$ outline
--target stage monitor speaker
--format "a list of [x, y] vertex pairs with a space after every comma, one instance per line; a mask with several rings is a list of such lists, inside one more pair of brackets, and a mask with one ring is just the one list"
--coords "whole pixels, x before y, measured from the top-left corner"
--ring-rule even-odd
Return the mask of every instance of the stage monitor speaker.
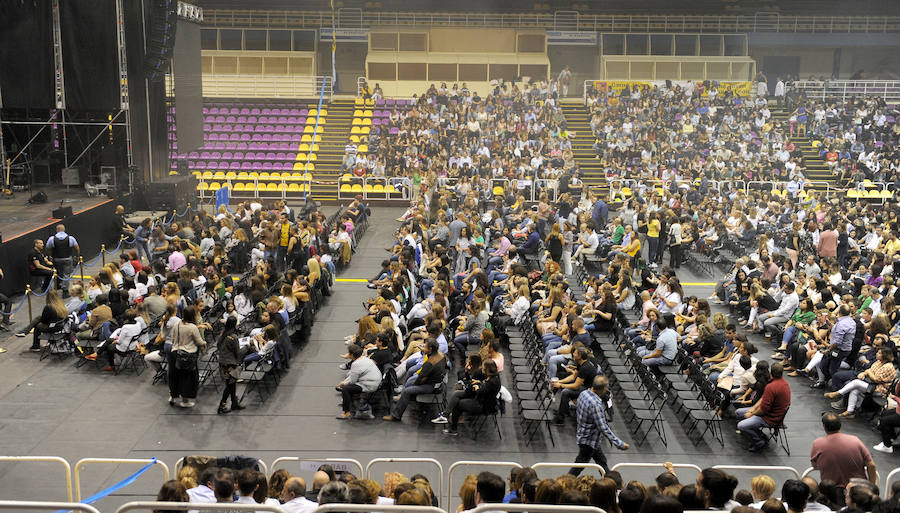
[[146, 201], [150, 209], [155, 210], [178, 210], [180, 213], [190, 202], [195, 208], [198, 204], [196, 197], [196, 179], [191, 175], [186, 176], [172, 176], [156, 182], [146, 185], [145, 196]]
[[42, 192], [38, 192], [31, 197], [27, 202], [28, 205], [35, 204], [42, 204], [47, 203], [48, 199], [46, 193]]
[[52, 210], [52, 217], [55, 219], [64, 219], [73, 215], [72, 207], [62, 207]]

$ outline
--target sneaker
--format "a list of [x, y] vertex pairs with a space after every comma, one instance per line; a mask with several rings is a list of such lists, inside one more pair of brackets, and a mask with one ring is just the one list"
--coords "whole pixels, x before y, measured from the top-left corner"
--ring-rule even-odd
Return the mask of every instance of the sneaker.
[[882, 452], [890, 454], [894, 453], [893, 452], [893, 447], [889, 447], [885, 446], [883, 442], [873, 446], [873, 449]]
[[437, 424], [446, 424], [448, 423], [448, 419], [441, 413], [439, 413], [435, 418], [431, 420], [432, 423]]
[[368, 410], [363, 410], [357, 411], [357, 412], [354, 417], [355, 419], [366, 420], [371, 420], [375, 419], [375, 417], [372, 413], [370, 409], [366, 409]]
[[114, 366], [107, 366], [103, 368], [103, 371], [110, 372], [116, 371]]
[[451, 436], [458, 436], [458, 431], [450, 428], [448, 427], [441, 431], [445, 434]]
[[771, 359], [776, 360], [782, 360], [784, 359], [784, 355], [781, 353], [774, 353], [771, 357]]
[[84, 359], [94, 361], [98, 360], [97, 359], [97, 355], [96, 353], [92, 353], [84, 356]]
[[193, 400], [184, 400], [180, 405], [178, 405], [184, 408], [192, 408], [195, 406], [196, 402]]
[[[41, 347], [31, 347], [30, 350], [32, 352], [38, 353], [42, 351]], [[96, 357], [95, 358], [96, 360]]]
[[838, 411], [844, 411], [844, 407], [842, 399], [838, 401], [835, 401], [830, 403], [831, 408]]
[[19, 332], [15, 333], [15, 336], [20, 338], [24, 338], [26, 335], [26, 333], [22, 332]]

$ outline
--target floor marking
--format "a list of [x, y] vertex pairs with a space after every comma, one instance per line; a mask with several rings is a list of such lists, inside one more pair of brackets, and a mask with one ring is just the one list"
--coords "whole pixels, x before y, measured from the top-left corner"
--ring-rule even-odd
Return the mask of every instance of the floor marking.
[[335, 281], [338, 282], [345, 282], [360, 283], [364, 283], [369, 281], [367, 279], [347, 278], [336, 278]]
[[713, 286], [717, 285], [717, 282], [681, 282], [682, 287], [683, 286]]

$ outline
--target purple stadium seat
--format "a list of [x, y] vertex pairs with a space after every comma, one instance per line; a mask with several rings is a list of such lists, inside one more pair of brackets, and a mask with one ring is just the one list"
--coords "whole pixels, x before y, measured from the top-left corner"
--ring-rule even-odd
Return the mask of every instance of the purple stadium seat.
[[240, 113], [239, 109], [235, 107], [232, 107], [229, 112], [232, 115], [236, 115]]
[[304, 108], [305, 109], [300, 109], [298, 116], [305, 118], [308, 117], [309, 110], [308, 112], [308, 110]]
[[192, 159], [196, 159], [200, 157], [199, 156], [198, 152], [194, 151], [189, 153], [188, 158]]
[[195, 169], [206, 169], [207, 167], [207, 163], [203, 161], [190, 161], [189, 163], [189, 167]]
[[256, 161], [252, 163], [251, 169], [255, 171], [259, 171], [263, 170], [263, 163], [258, 161]]
[[243, 107], [245, 108], [241, 108], [239, 114], [246, 115], [250, 113], [250, 112], [249, 108]]
[[376, 99], [375, 105], [378, 107], [382, 106], [385, 104], [385, 100], [383, 99], [378, 99], [377, 101]]
[[243, 171], [248, 171], [252, 170], [252, 163], [250, 162], [243, 162], [241, 165], [240, 169]]
[[213, 144], [213, 149], [223, 150], [226, 149], [234, 149], [235, 144], [234, 143], [226, 142], [218, 142]]
[[231, 163], [227, 165], [227, 169], [232, 170], [240, 170], [241, 166], [240, 162], [234, 161], [231, 162]]
[[399, 128], [395, 127], [393, 127], [389, 130], [389, 134], [392, 135], [398, 135], [399, 133]]
[[384, 103], [387, 106], [393, 106], [396, 104], [395, 100], [391, 99], [386, 99]]
[[264, 164], [263, 162], [262, 170], [265, 171], [269, 171], [273, 170], [273, 163], [271, 162], [265, 162]]
[[260, 113], [260, 109], [255, 107], [250, 110], [250, 114], [253, 115], [259, 115]]
[[247, 142], [249, 142], [251, 139], [250, 135], [245, 133], [246, 134], [240, 134], [239, 139], [239, 140]]

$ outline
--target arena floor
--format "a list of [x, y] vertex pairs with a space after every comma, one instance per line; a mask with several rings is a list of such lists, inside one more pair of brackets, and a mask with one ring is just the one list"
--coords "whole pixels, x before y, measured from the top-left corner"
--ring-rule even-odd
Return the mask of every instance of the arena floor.
[[[464, 425], [456, 439], [441, 434], [441, 426], [417, 422], [415, 411], [409, 409], [402, 423], [336, 420], [340, 398], [333, 388], [344, 374], [337, 368], [344, 350], [343, 337], [356, 329], [355, 320], [361, 313], [361, 301], [371, 294], [363, 282], [339, 282], [318, 315], [309, 341], [294, 359], [290, 370], [272, 396], [262, 405], [250, 400], [247, 410], [225, 416], [215, 415], [219, 395], [211, 388], [202, 391], [196, 408], [189, 412], [168, 406], [166, 386], [150, 384], [152, 374], [109, 376], [88, 367], [74, 368], [72, 360], [42, 362], [26, 349], [31, 340], [11, 337], [0, 343], [10, 351], [0, 356], [0, 455], [60, 456], [73, 463], [85, 457], [139, 458], [157, 457], [173, 469], [177, 459], [189, 454], [242, 454], [260, 458], [269, 463], [282, 456], [352, 458], [364, 463], [378, 457], [406, 457], [437, 458], [446, 470], [458, 460], [512, 461], [527, 464], [543, 461], [570, 462], [575, 457], [574, 425], [554, 429], [557, 445], [551, 446], [545, 434], [526, 448], [515, 410], [501, 418], [502, 440], [487, 428], [482, 440], [472, 441]], [[807, 381], [789, 377], [794, 397], [788, 420], [791, 457], [774, 446], [757, 455], [741, 450], [730, 421], [725, 423], [725, 449], [714, 441], [696, 446], [688, 440], [670, 408], [665, 409], [668, 445], [655, 438], [624, 453], [607, 448], [610, 463], [668, 461], [697, 464], [788, 465], [801, 471], [809, 466], [808, 454], [813, 439], [822, 433], [819, 417], [829, 406], [819, 391], [809, 389]], [[47, 464], [0, 464], [0, 498], [65, 500], [63, 472]], [[375, 208], [371, 222], [349, 269], [340, 278], [369, 278], [378, 270], [400, 209]], [[84, 497], [119, 481], [137, 467], [92, 463], [84, 468], [80, 479]], [[103, 511], [127, 501], [154, 497], [162, 475], [153, 469], [132, 485], [96, 504]], [[847, 422], [845, 431], [858, 435], [869, 447], [878, 441], [877, 434], [860, 420]], [[399, 464], [377, 466], [372, 472], [377, 480], [388, 467], [409, 474], [421, 471], [437, 480], [436, 474], [425, 465]], [[895, 457], [875, 452], [874, 457], [883, 478], [897, 464]], [[662, 468], [624, 473], [629, 478], [651, 480]], [[686, 295], [709, 296], [711, 285], [687, 285]], [[618, 417], [612, 427], [621, 438], [632, 443], [632, 436]], [[682, 272], [682, 283], [705, 283], [713, 280]], [[753, 337], [761, 348], [760, 357], [769, 357], [772, 347]], [[736, 472], [743, 487], [749, 487], [750, 471]], [[454, 474], [453, 496], [465, 470]], [[312, 473], [295, 465], [287, 467], [308, 477]], [[682, 480], [693, 480], [694, 474], [684, 471]], [[776, 479], [786, 479], [789, 473], [773, 473]], [[441, 507], [455, 509], [456, 502]]]

